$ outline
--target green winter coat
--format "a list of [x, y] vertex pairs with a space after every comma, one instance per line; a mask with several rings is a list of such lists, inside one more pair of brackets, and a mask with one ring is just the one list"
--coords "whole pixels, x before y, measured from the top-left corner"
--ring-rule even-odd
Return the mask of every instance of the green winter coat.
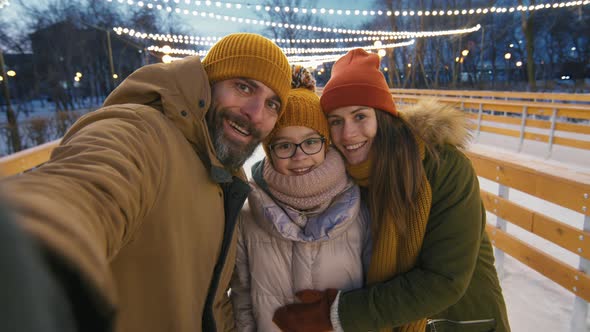
[[[510, 331], [504, 300], [494, 264], [493, 250], [485, 230], [486, 220], [485, 211], [480, 196], [478, 180], [470, 161], [456, 146], [462, 146], [468, 137], [462, 113], [431, 101], [427, 101], [402, 111], [404, 118], [412, 124], [428, 142], [437, 146], [440, 160], [439, 166], [428, 153], [423, 163], [433, 192], [432, 205], [422, 248], [416, 266], [406, 273], [400, 274], [388, 281], [341, 294], [338, 307], [340, 321], [344, 331], [367, 331], [385, 327], [395, 327], [425, 317], [433, 320], [429, 328], [438, 331]], [[490, 319], [495, 321], [466, 324], [459, 324], [447, 321], [469, 321]]]

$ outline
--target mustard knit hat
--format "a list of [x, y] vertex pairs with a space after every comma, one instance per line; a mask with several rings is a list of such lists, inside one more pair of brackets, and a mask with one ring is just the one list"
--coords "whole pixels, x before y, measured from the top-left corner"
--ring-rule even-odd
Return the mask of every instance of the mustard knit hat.
[[250, 33], [235, 33], [224, 37], [212, 46], [202, 63], [211, 83], [232, 78], [249, 78], [262, 82], [276, 93], [281, 101], [281, 112], [284, 111], [290, 87], [291, 77], [291, 70], [287, 58], [279, 47], [268, 39], [259, 35]]
[[310, 72], [304, 67], [294, 65], [292, 68], [292, 81], [291, 86], [294, 88], [289, 92], [286, 108], [283, 115], [277, 122], [273, 130], [265, 139], [262, 144], [268, 158], [270, 158], [270, 152], [269, 145], [276, 133], [279, 129], [291, 126], [301, 126], [310, 128], [316, 131], [326, 139], [325, 143], [328, 147], [330, 143], [330, 134], [327, 120], [321, 109], [319, 96], [315, 92], [315, 80]]

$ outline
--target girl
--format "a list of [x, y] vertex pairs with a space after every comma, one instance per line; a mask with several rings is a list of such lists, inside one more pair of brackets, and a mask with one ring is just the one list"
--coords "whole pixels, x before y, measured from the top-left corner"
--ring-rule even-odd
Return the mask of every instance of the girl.
[[368, 211], [361, 207], [359, 188], [347, 177], [343, 160], [337, 151], [329, 149], [329, 127], [320, 107], [319, 97], [314, 93], [315, 83], [309, 72], [300, 67], [293, 67], [294, 88], [303, 83], [306, 87], [291, 89], [285, 112], [263, 144], [267, 157], [252, 167], [252, 191], [248, 198], [248, 203], [240, 215], [238, 249], [231, 294], [238, 331], [280, 331], [272, 321], [273, 312], [283, 305], [293, 302], [298, 291], [310, 288], [324, 290], [328, 288], [351, 289], [362, 287], [364, 271], [363, 256], [368, 263]]
[[324, 331], [325, 327], [348, 331], [424, 331], [429, 318], [432, 331], [510, 331], [503, 296], [494, 265], [493, 249], [485, 231], [486, 222], [476, 174], [468, 158], [458, 149], [466, 144], [468, 137], [465, 118], [460, 111], [427, 101], [398, 112], [379, 66], [379, 57], [356, 48], [334, 63], [331, 77], [323, 91], [320, 104], [327, 115], [334, 144], [346, 160], [348, 172], [365, 191], [365, 199], [371, 214], [374, 245], [367, 276], [367, 286], [363, 289], [339, 292], [336, 298], [329, 292], [305, 291], [306, 296], [314, 296], [318, 301], [306, 304], [293, 304], [277, 310], [274, 321], [286, 331]]

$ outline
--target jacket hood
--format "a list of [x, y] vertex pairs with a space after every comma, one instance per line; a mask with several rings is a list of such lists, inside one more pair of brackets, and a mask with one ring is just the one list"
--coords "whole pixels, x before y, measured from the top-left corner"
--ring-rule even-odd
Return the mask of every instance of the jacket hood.
[[471, 139], [471, 132], [468, 119], [463, 112], [453, 106], [441, 103], [434, 99], [424, 99], [415, 104], [402, 106], [399, 110], [400, 115], [429, 146], [440, 146], [446, 144], [450, 144], [464, 149]]
[[252, 191], [248, 198], [248, 205], [256, 223], [263, 229], [273, 236], [283, 238], [297, 242], [322, 242], [335, 237], [347, 230], [361, 214], [361, 198], [358, 186], [350, 186], [335, 198], [328, 208], [319, 212], [306, 214], [292, 208], [276, 202], [265, 192], [255, 184], [251, 182]]
[[187, 140], [191, 142], [200, 158], [211, 166], [211, 174], [217, 182], [231, 182], [231, 176], [217, 159], [209, 133], [205, 117], [211, 102], [211, 87], [206, 73], [198, 56], [191, 56], [168, 64], [161, 63], [149, 65], [140, 68], [127, 77], [107, 98], [104, 103], [103, 107], [125, 104], [137, 104], [149, 106], [159, 110], [180, 130]]

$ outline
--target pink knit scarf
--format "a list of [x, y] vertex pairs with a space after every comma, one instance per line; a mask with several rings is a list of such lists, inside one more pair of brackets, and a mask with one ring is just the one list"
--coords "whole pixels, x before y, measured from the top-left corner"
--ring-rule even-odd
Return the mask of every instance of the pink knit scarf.
[[330, 149], [327, 154], [324, 162], [310, 172], [306, 174], [298, 176], [289, 176], [278, 173], [273, 167], [266, 157], [263, 173], [263, 177], [267, 184], [270, 192], [275, 199], [282, 203], [301, 211], [309, 210], [320, 207], [327, 207], [338, 194], [348, 187], [350, 181], [347, 176], [343, 159], [337, 151]]

